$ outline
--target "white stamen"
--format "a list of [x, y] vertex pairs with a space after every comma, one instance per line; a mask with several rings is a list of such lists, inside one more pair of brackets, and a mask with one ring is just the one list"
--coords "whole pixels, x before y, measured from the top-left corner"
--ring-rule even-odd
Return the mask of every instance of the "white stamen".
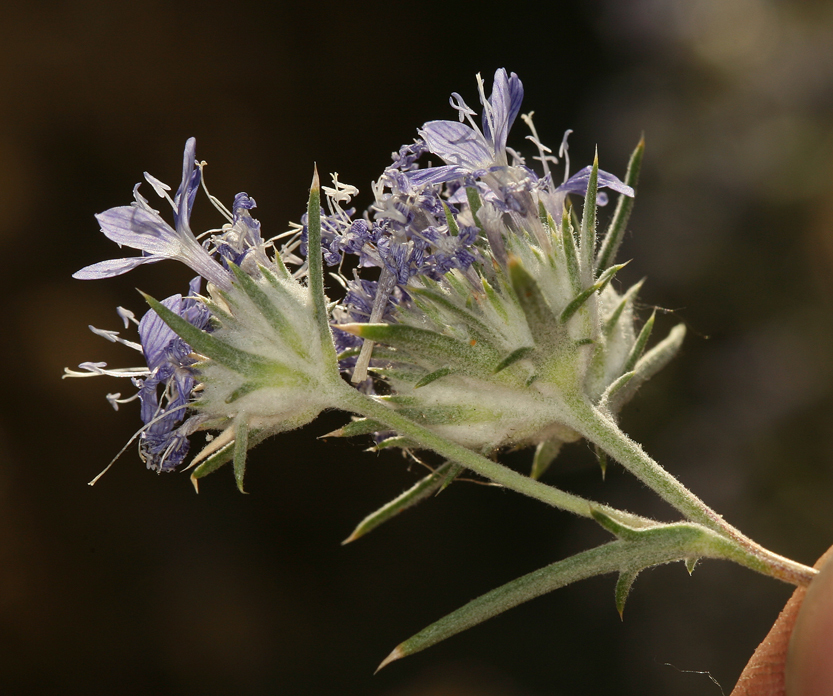
[[201, 176], [201, 186], [210, 201], [219, 212], [231, 222], [233, 222], [233, 216], [232, 214], [221, 201], [209, 193], [206, 183], [204, 173], [204, 169], [207, 165], [206, 161], [201, 161], [196, 164], [200, 170]]
[[521, 118], [531, 131], [531, 135], [525, 138], [531, 141], [537, 148], [540, 156], [532, 158], [542, 163], [545, 178], [550, 172], [548, 162], [558, 164], [558, 158], [549, 154], [553, 151], [541, 143], [532, 119], [534, 111], [531, 111], [527, 114], [522, 114]]
[[134, 313], [129, 310], [119, 306], [116, 310], [117, 313], [124, 323], [124, 329], [128, 328], [130, 322], [132, 322], [138, 326], [139, 322], [136, 318]]
[[124, 377], [145, 377], [150, 375], [151, 371], [147, 368], [138, 367], [132, 368], [103, 369], [107, 367], [105, 362], [86, 362], [78, 365], [84, 372], [64, 368], [64, 374], [61, 378], [72, 377], [76, 377], [80, 378], [101, 376]]
[[[382, 317], [392, 291], [396, 283], [396, 275], [385, 267], [382, 271], [377, 286], [377, 291], [368, 323], [377, 323]], [[367, 370], [375, 343], [369, 340], [365, 340], [357, 360], [351, 380], [354, 383], [359, 383], [367, 379]]]
[[135, 342], [124, 339], [119, 336], [117, 331], [98, 329], [89, 324], [89, 329], [95, 334], [106, 339], [111, 342], [121, 344], [134, 349], [140, 352], [143, 350], [141, 345]]
[[568, 137], [574, 131], [571, 129], [567, 129], [564, 134], [562, 140], [559, 150], [558, 155], [564, 158], [565, 164], [564, 182], [566, 182], [569, 178], [570, 163], [568, 151], [569, 147], [568, 144]]
[[89, 486], [93, 486], [109, 469], [136, 439], [146, 430], [160, 419], [169, 413], [186, 408], [189, 405], [185, 404], [163, 414], [158, 418], [152, 420], [146, 424], [133, 435], [125, 444], [117, 454], [101, 472], [88, 483]]

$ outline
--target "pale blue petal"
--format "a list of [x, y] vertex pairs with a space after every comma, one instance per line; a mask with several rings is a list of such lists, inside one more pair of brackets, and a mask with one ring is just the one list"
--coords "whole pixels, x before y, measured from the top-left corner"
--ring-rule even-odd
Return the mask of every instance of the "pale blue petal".
[[[593, 167], [587, 166], [575, 174], [555, 190], [582, 195], [586, 194], [587, 186], [592, 168]], [[607, 188], [630, 197], [634, 197], [635, 193], [633, 188], [625, 184], [615, 176], [602, 170], [598, 170], [598, 188]]]
[[425, 142], [430, 152], [439, 156], [448, 164], [463, 166], [470, 170], [485, 167], [492, 163], [493, 154], [482, 134], [462, 123], [444, 120], [426, 122], [418, 132]]
[[179, 230], [182, 225], [187, 229], [189, 224], [190, 216], [196, 194], [198, 190], [201, 176], [200, 170], [195, 168], [196, 157], [195, 153], [196, 143], [195, 138], [191, 137], [187, 140], [183, 156], [182, 179], [178, 190], [174, 198], [174, 203], [176, 207], [175, 216], [175, 224]]
[[419, 187], [430, 184], [438, 184], [450, 181], [466, 176], [470, 171], [466, 168], [456, 165], [443, 165], [445, 166], [432, 167], [424, 169], [420, 169], [404, 172], [404, 175], [413, 187]]
[[519, 111], [523, 98], [523, 85], [515, 73], [508, 76], [506, 70], [502, 68], [495, 71], [492, 92], [488, 100], [492, 110], [495, 129], [493, 137], [485, 108], [482, 118], [482, 128], [485, 138], [493, 142], [496, 153], [504, 152], [509, 131]]
[[90, 265], [81, 269], [72, 275], [74, 279], [93, 280], [117, 276], [128, 272], [140, 265], [148, 263], [154, 263], [162, 260], [162, 257], [148, 256], [135, 257], [109, 260]]
[[119, 244], [142, 250], [150, 254], [171, 257], [181, 249], [176, 231], [169, 225], [154, 210], [135, 206], [120, 206], [108, 210], [95, 216], [98, 221], [105, 236]]

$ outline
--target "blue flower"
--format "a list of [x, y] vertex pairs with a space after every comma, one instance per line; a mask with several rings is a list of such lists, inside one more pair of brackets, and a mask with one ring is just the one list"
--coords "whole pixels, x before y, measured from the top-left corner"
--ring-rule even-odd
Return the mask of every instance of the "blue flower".
[[[585, 195], [592, 168], [591, 166], [586, 166], [558, 187], [555, 191], [577, 194], [583, 196]], [[598, 170], [597, 188], [608, 188], [629, 197], [634, 197], [635, 193], [634, 189], [627, 185], [614, 175], [602, 170]], [[606, 202], [606, 198], [602, 198], [603, 192], [597, 200], [598, 205], [604, 205]]]
[[[443, 166], [411, 171], [407, 175], [415, 185], [443, 183], [470, 174], [486, 173], [490, 168], [507, 166], [506, 145], [508, 133], [519, 111], [523, 98], [523, 85], [515, 73], [508, 74], [502, 67], [495, 72], [491, 96], [486, 99], [482, 81], [478, 74], [478, 82], [481, 103], [483, 107], [482, 128], [478, 128], [471, 117], [476, 113], [468, 107], [458, 93], [453, 93], [451, 105], [459, 111], [459, 122], [445, 120], [429, 121], [418, 132], [430, 152], [442, 158], [447, 164]], [[467, 117], [470, 125], [462, 122]]]
[[[190, 447], [188, 436], [194, 432], [202, 419], [198, 416], [186, 417], [186, 410], [190, 404], [197, 379], [191, 366], [196, 362], [191, 349], [154, 311], [150, 309], [139, 322], [138, 330], [142, 349], [150, 374], [145, 379], [133, 379], [139, 388], [138, 397], [141, 403], [141, 417], [144, 424], [139, 441], [140, 455], [150, 469], [158, 471], [172, 471], [186, 458]], [[199, 277], [191, 281], [189, 297], [184, 298], [178, 294], [163, 300], [163, 305], [198, 328], [204, 330], [209, 328], [210, 314], [206, 307], [192, 296], [198, 294], [201, 281]]]
[[232, 208], [233, 212], [231, 225], [224, 226], [223, 233], [215, 239], [215, 248], [224, 267], [228, 269], [228, 261], [240, 267], [248, 267], [250, 258], [256, 263], [267, 265], [271, 263], [265, 254], [260, 222], [252, 217], [250, 211], [256, 207], [256, 201], [243, 191], [235, 196]]
[[195, 167], [195, 138], [190, 138], [186, 144], [183, 159], [182, 180], [173, 201], [167, 194], [169, 187], [146, 173], [145, 178], [159, 195], [171, 203], [174, 214], [174, 228], [169, 225], [138, 191], [139, 183], [134, 188], [134, 201], [131, 205], [112, 208], [96, 216], [103, 234], [118, 244], [141, 250], [143, 256], [108, 260], [85, 267], [72, 276], [78, 279], [99, 279], [123, 274], [142, 264], [153, 263], [169, 258], [179, 260], [210, 282], [226, 290], [231, 284], [231, 275], [221, 267], [199, 243], [190, 229], [190, 217], [193, 204], [201, 179], [201, 170]]
[[[143, 425], [137, 434], [139, 441], [139, 453], [148, 468], [157, 471], [171, 471], [181, 464], [190, 449], [188, 438], [206, 419], [199, 414], [188, 416], [187, 411], [193, 403], [193, 393], [199, 385], [193, 366], [196, 360], [190, 347], [151, 309], [137, 322], [132, 312], [118, 308], [126, 328], [132, 322], [138, 325], [139, 343], [123, 339], [114, 331], [107, 331], [90, 327], [93, 332], [113, 342], [117, 342], [141, 352], [145, 358], [146, 367], [110, 369], [102, 362], [86, 362], [79, 365], [80, 371], [65, 369], [65, 376], [82, 377], [101, 375], [129, 378], [138, 390], [132, 397], [122, 398], [120, 393], [106, 395], [107, 399], [117, 411], [119, 406], [138, 399], [141, 405], [140, 412]], [[174, 295], [162, 301], [164, 306], [199, 329], [211, 331], [211, 313], [196, 296], [200, 289], [201, 279], [197, 277], [190, 282], [188, 296]]]
[[[483, 108], [481, 131], [472, 120], [474, 113], [457, 93], [452, 94], [451, 105], [459, 111], [460, 122], [441, 120], [426, 122], [418, 132], [424, 142], [402, 148], [394, 164], [414, 187], [435, 185], [462, 179], [473, 185], [491, 173], [509, 168], [506, 143], [509, 131], [519, 112], [523, 97], [523, 85], [515, 73], [508, 75], [504, 68], [495, 72], [491, 96], [486, 100], [482, 81], [478, 75], [480, 98]], [[591, 169], [589, 165], [555, 188], [545, 167], [546, 176], [542, 179], [540, 188], [560, 202], [565, 194], [585, 195]], [[482, 187], [481, 193], [495, 201], [496, 196], [490, 190], [498, 180], [505, 186], [532, 185], [540, 180], [530, 168], [519, 166], [514, 174], [498, 177]], [[609, 172], [598, 171], [598, 188], [608, 188], [633, 198], [634, 190]], [[446, 165], [420, 169], [413, 163], [425, 149], [445, 160]], [[506, 191], [498, 191], [499, 207], [512, 208], [512, 200], [507, 200]], [[597, 201], [599, 205], [605, 205], [606, 197], [602, 192]], [[547, 150], [537, 142], [537, 134], [530, 137], [543, 150]], [[542, 154], [539, 159], [557, 161]], [[559, 217], [558, 211], [550, 210], [554, 217]], [[470, 124], [461, 123], [467, 117]]]

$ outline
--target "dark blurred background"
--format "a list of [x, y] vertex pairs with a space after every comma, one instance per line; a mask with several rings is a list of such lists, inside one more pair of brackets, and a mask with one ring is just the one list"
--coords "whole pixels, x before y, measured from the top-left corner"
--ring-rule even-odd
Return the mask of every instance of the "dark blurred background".
[[[475, 74], [504, 66], [521, 76], [541, 139], [555, 148], [570, 127], [573, 170], [590, 162], [597, 143], [603, 168], [622, 176], [629, 152], [644, 131], [648, 148], [637, 203], [621, 257], [634, 259], [623, 280], [649, 277], [641, 299], [664, 309], [656, 335], [683, 320], [690, 330], [682, 353], [624, 412], [622, 425], [674, 474], [750, 536], [775, 551], [810, 564], [833, 542], [833, 359], [833, 6], [829, 2], [740, 0], [449, 3], [113, 2], [28, 2], [5, 6], [0, 53], [0, 238], [8, 255], [2, 277], [4, 394], [0, 426], [0, 692], [12, 694], [308, 694], [410, 696], [721, 694], [706, 670], [728, 691], [792, 589], [723, 562], [704, 562], [690, 578], [679, 563], [640, 576], [621, 623], [613, 603], [614, 577], [597, 578], [548, 595], [371, 676], [376, 666], [398, 642], [482, 592], [607, 538], [596, 526], [508, 492], [462, 483], [346, 548], [338, 544], [364, 515], [403, 490], [420, 475], [395, 454], [364, 455], [364, 442], [323, 442], [315, 438], [345, 422], [344, 414], [328, 414], [305, 429], [264, 444], [251, 454], [246, 496], [238, 494], [226, 469], [205, 480], [197, 497], [185, 475], [148, 473], [132, 448], [93, 489], [87, 485], [139, 426], [134, 403], [114, 414], [103, 394], [131, 388], [110, 379], [60, 381], [62, 369], [90, 359], [127, 367], [139, 356], [90, 334], [86, 325], [118, 329], [117, 304], [143, 312], [137, 286], [159, 297], [184, 290], [190, 272], [172, 263], [144, 267], [116, 280], [83, 283], [69, 277], [79, 267], [119, 255], [99, 231], [92, 214], [127, 202], [144, 169], [177, 187], [184, 141], [196, 135], [211, 192], [228, 203], [239, 190], [255, 196], [265, 232], [275, 235], [303, 213], [313, 164], [360, 188], [359, 208], [370, 203], [369, 184], [425, 120], [454, 117], [446, 99], [455, 90], [476, 106]], [[585, 443], [567, 447], [547, 477], [555, 485], [667, 520], [674, 515], [615, 465], [603, 482]], [[194, 228], [214, 227], [220, 221], [201, 197]], [[531, 154], [519, 121], [509, 144]], [[507, 458], [516, 467], [528, 467], [527, 451]]]

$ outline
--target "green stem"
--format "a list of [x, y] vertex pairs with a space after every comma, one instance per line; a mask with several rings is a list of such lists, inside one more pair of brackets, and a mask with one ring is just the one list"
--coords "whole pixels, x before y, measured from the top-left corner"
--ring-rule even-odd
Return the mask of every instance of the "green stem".
[[566, 492], [540, 482], [484, 457], [460, 445], [446, 439], [406, 418], [381, 402], [357, 391], [342, 381], [339, 407], [380, 423], [427, 449], [431, 450], [452, 461], [456, 462], [498, 484], [553, 506], [584, 517], [591, 517], [591, 509], [600, 509], [613, 518], [640, 528], [650, 527], [656, 524], [649, 519], [609, 507]]
[[588, 440], [598, 446], [627, 469], [688, 519], [703, 525], [735, 543], [759, 560], [764, 567], [759, 571], [794, 585], [806, 586], [818, 572], [813, 569], [767, 550], [741, 533], [684, 486], [646, 453], [639, 444], [627, 436], [612, 419], [601, 412], [582, 397], [569, 402], [575, 421], [571, 426]]

